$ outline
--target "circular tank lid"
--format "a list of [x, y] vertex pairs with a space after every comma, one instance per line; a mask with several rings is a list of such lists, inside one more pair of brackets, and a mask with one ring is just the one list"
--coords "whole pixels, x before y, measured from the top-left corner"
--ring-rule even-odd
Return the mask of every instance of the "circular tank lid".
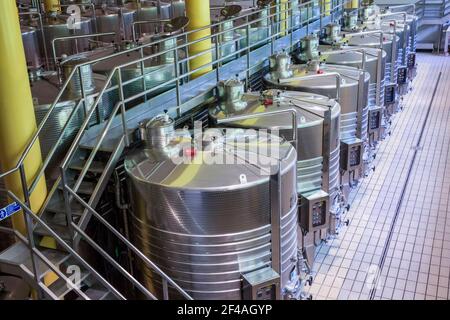
[[[332, 119], [340, 115], [340, 106], [336, 101], [325, 96], [311, 93], [294, 91], [282, 91], [273, 89], [265, 91], [262, 96], [258, 93], [250, 93], [244, 94], [242, 100], [247, 102], [247, 107], [243, 110], [235, 113], [231, 116], [264, 113], [272, 111], [292, 109], [296, 110], [298, 128], [314, 126], [322, 123], [326, 111], [331, 108], [332, 114]], [[292, 128], [292, 116], [290, 112], [283, 114], [277, 114], [227, 123], [228, 126], [232, 126], [257, 128], [280, 129], [287, 130]], [[223, 119], [229, 117], [220, 104], [210, 109], [210, 115], [216, 119]]]
[[173, 126], [174, 122], [173, 119], [172, 119], [166, 115], [159, 115], [161, 116], [157, 116], [145, 123], [146, 128], [160, 128]]
[[165, 23], [164, 26], [164, 32], [171, 33], [181, 30], [189, 25], [189, 20], [190, 19], [185, 16], [179, 16], [181, 17], [176, 17], [170, 20], [170, 22]]
[[[125, 168], [129, 176], [134, 180], [167, 188], [184, 190], [225, 191], [245, 188], [255, 185], [269, 182], [269, 174], [275, 174], [279, 159], [283, 159], [282, 169], [283, 173], [296, 163], [296, 153], [290, 143], [276, 136], [268, 135], [258, 138], [256, 133], [234, 128], [224, 129], [216, 128], [204, 133], [208, 137], [216, 137], [212, 139], [203, 138], [210, 143], [203, 142], [204, 148], [192, 147], [191, 140], [184, 137], [173, 140], [169, 147], [173, 149], [169, 152], [166, 146], [165, 150], [155, 149], [143, 149], [137, 150], [125, 158]], [[259, 147], [266, 149], [277, 148], [278, 154], [268, 156], [259, 152]], [[249, 149], [259, 161], [248, 162]], [[182, 156], [186, 157], [187, 161], [182, 161]], [[221, 136], [226, 133], [226, 138]]]
[[240, 5], [232, 4], [231, 5], [227, 5], [223, 8], [220, 11], [221, 16], [226, 17], [224, 18], [229, 18], [237, 15], [242, 11], [242, 7]]

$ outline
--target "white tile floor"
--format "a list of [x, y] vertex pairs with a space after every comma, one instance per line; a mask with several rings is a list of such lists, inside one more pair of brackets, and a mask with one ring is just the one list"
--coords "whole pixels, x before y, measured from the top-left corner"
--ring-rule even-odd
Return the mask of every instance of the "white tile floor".
[[[392, 136], [382, 143], [375, 161], [376, 170], [362, 182], [352, 196], [352, 206], [349, 213], [350, 225], [342, 230], [340, 235], [320, 248], [314, 268], [315, 280], [308, 290], [315, 299], [449, 299], [450, 245], [450, 58], [422, 53], [418, 55], [419, 71], [413, 84], [414, 88], [404, 99], [405, 110], [394, 118]], [[441, 76], [433, 101], [433, 95], [440, 72]], [[426, 114], [431, 102], [431, 106], [428, 118]]]

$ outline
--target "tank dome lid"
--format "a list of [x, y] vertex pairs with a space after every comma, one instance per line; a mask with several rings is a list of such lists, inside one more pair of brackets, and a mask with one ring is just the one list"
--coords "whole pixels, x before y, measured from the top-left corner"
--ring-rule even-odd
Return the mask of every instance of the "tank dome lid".
[[[244, 95], [243, 99], [247, 104], [247, 108], [235, 115], [266, 113], [265, 112], [288, 109], [296, 109], [297, 117], [298, 128], [316, 125], [323, 122], [323, 117], [326, 111], [331, 108], [333, 118], [340, 114], [340, 106], [336, 101], [325, 96], [312, 93], [293, 91], [283, 91], [272, 89], [264, 92], [261, 97], [258, 93], [249, 93]], [[273, 129], [288, 130], [292, 128], [292, 117], [290, 113], [285, 113], [251, 119], [232, 122], [228, 123], [229, 126]], [[227, 113], [220, 105], [210, 109], [210, 113], [213, 118], [222, 119], [227, 117]]]
[[147, 122], [146, 125], [147, 128], [157, 128], [164, 127], [173, 126], [174, 121], [167, 115], [162, 115], [155, 117]]
[[[270, 174], [275, 174], [279, 159], [285, 158], [282, 165], [283, 173], [296, 163], [296, 152], [290, 143], [279, 137], [272, 135], [259, 136], [255, 131], [250, 132], [240, 129], [216, 129], [205, 133], [203, 140], [210, 138], [210, 143], [206, 143], [202, 149], [192, 145], [192, 141], [188, 139], [180, 139], [172, 146], [179, 149], [178, 157], [171, 157], [166, 153], [151, 149], [140, 149], [129, 155], [125, 160], [125, 168], [128, 174], [134, 181], [156, 185], [161, 187], [188, 190], [204, 190], [209, 191], [228, 190], [245, 188], [254, 185], [268, 182]], [[267, 149], [272, 150], [276, 147], [277, 153], [267, 155], [259, 150]], [[249, 153], [257, 157], [249, 161]], [[188, 161], [183, 161], [187, 157]]]

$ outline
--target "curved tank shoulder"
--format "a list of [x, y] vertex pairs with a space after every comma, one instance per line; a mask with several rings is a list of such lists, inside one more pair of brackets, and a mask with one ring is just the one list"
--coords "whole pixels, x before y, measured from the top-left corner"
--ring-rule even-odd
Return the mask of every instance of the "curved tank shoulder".
[[[192, 139], [183, 134], [174, 137], [168, 144], [161, 148], [144, 147], [136, 150], [125, 158], [125, 168], [130, 177], [140, 183], [155, 185], [171, 189], [184, 190], [197, 190], [214, 191], [240, 189], [267, 182], [270, 175], [276, 173], [276, 165], [282, 158], [282, 172], [286, 171], [295, 165], [296, 155], [294, 148], [282, 138], [272, 135], [265, 134], [261, 135], [254, 131], [251, 132], [237, 129], [216, 129], [204, 132], [202, 144], [192, 145]], [[276, 150], [276, 154], [262, 153], [260, 148]], [[250, 159], [249, 155], [256, 157]], [[265, 166], [266, 162], [271, 165]]]
[[331, 109], [332, 113], [332, 118], [338, 117], [340, 113], [340, 106], [335, 100], [324, 96], [311, 93], [303, 92], [272, 90], [266, 90], [262, 95], [258, 93], [247, 93], [243, 95], [242, 99], [246, 104], [246, 108], [242, 110], [234, 112], [230, 114], [224, 104], [220, 103], [210, 108], [210, 116], [216, 120], [225, 119], [230, 116], [234, 116], [254, 114], [254, 115], [261, 114], [262, 116], [246, 120], [234, 121], [227, 124], [239, 127], [245, 127], [287, 130], [292, 128], [292, 117], [289, 113], [279, 114], [275, 114], [270, 116], [263, 116], [266, 113], [291, 109], [296, 110], [298, 128], [304, 128], [322, 123], [326, 110]]

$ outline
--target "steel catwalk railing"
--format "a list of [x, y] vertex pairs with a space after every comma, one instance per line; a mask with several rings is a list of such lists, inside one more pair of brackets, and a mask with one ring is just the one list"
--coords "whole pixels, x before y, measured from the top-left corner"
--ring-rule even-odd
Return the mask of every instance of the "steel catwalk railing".
[[[73, 79], [77, 71], [79, 80], [81, 82], [80, 86], [83, 90], [82, 78], [80, 69], [84, 66], [93, 64], [110, 59], [125, 54], [139, 50], [142, 54], [143, 49], [157, 44], [168, 39], [177, 38], [206, 28], [189, 31], [183, 34], [156, 41], [134, 48], [119, 52], [84, 63], [77, 65], [68, 76], [59, 93], [41, 122], [36, 133], [27, 147], [19, 161], [20, 164], [28, 154], [51, 115], [66, 89], [68, 85]], [[139, 80], [145, 80], [146, 75], [143, 71], [143, 65], [145, 61], [173, 51], [175, 54], [175, 70], [178, 74], [179, 66], [183, 63], [187, 62], [196, 57], [205, 54], [205, 51], [198, 54], [182, 60], [178, 59], [178, 50], [181, 48], [186, 48], [190, 45], [211, 38], [215, 38], [216, 42], [215, 46], [220, 46], [217, 40], [220, 35], [231, 30], [239, 29], [276, 16], [276, 13], [266, 17], [251, 20], [242, 25], [236, 26], [231, 29], [222, 31], [207, 37], [195, 40], [176, 47], [159, 52], [121, 66], [122, 68], [137, 63], [141, 63], [141, 75], [133, 79], [124, 82], [123, 86]], [[219, 63], [240, 53], [247, 52], [247, 56], [250, 48], [266, 43], [270, 39], [273, 44], [273, 39], [283, 32], [280, 32], [251, 44], [247, 35], [247, 46], [224, 57], [218, 58], [210, 63], [197, 69], [183, 74], [179, 74], [174, 78], [150, 89], [134, 97], [136, 99], [151, 92], [164, 87], [176, 81], [177, 103], [178, 108], [182, 103], [180, 95], [180, 81], [194, 72], [207, 66]], [[105, 90], [101, 90], [97, 100], [91, 108], [95, 108], [103, 94], [111, 92], [119, 87], [114, 85]], [[32, 185], [32, 191], [47, 167], [43, 167]], [[306, 7], [313, 6], [313, 1], [299, 5], [299, 9]], [[77, 112], [74, 111], [66, 122], [69, 123]], [[111, 75], [106, 82], [105, 87], [111, 85]], [[251, 14], [255, 14], [266, 9], [262, 9], [246, 15], [247, 19]], [[249, 61], [247, 61], [247, 71], [255, 67], [249, 66]], [[48, 154], [48, 159], [54, 156], [54, 151]], [[84, 89], [83, 92], [82, 103], [86, 100]], [[219, 80], [220, 75], [217, 69], [217, 80]], [[307, 22], [309, 24], [313, 18], [309, 18]], [[296, 28], [291, 26], [289, 32]], [[242, 17], [238, 17], [233, 20], [242, 19]], [[221, 22], [211, 26], [220, 25]], [[60, 137], [66, 132], [62, 131]], [[293, 42], [289, 46], [293, 48]], [[117, 68], [111, 72], [113, 73], [116, 71]], [[286, 11], [292, 11], [292, 8]], [[46, 161], [47, 164], [51, 161]], [[12, 171], [18, 168], [13, 168]], [[135, 99], [128, 99], [131, 101]]]
[[[314, 4], [312, 1], [299, 5], [300, 15], [300, 21], [299, 25], [288, 24], [286, 30], [276, 32], [264, 39], [252, 44], [249, 31], [252, 25], [265, 20], [273, 23], [266, 27], [268, 31], [278, 24], [287, 23], [288, 18], [275, 21], [280, 12], [291, 18], [294, 8], [290, 6], [286, 10], [282, 10], [264, 17], [250, 20], [250, 16], [268, 9], [260, 9], [242, 16], [230, 19], [235, 22], [245, 17], [246, 23], [218, 32], [206, 37], [187, 42], [177, 46], [116, 67], [111, 71], [104, 86], [97, 95], [90, 95], [89, 97], [95, 96], [94, 103], [90, 106], [90, 110], [67, 154], [61, 166], [62, 180], [66, 204], [69, 203], [67, 214], [71, 218], [70, 200], [66, 195], [75, 195], [97, 152], [114, 118], [120, 107], [123, 126], [123, 137], [125, 145], [128, 145], [125, 104], [139, 98], [168, 84], [176, 81], [177, 93], [177, 107], [179, 108], [182, 103], [180, 95], [180, 81], [193, 73], [210, 65], [218, 67], [224, 60], [243, 52], [247, 52], [247, 65], [246, 72], [248, 81], [249, 71], [255, 66], [250, 66], [249, 55], [252, 48], [270, 41], [273, 54], [274, 49], [274, 40], [283, 34], [291, 33], [300, 27], [304, 26], [301, 16], [302, 8], [313, 8]], [[106, 287], [118, 298], [125, 298], [99, 274], [43, 221], [30, 209], [30, 195], [43, 175], [55, 152], [55, 146], [45, 160], [38, 175], [34, 178], [29, 189], [25, 177], [24, 161], [38, 139], [50, 116], [58, 104], [69, 84], [77, 73], [79, 78], [82, 96], [69, 117], [57, 141], [60, 142], [67, 126], [80, 106], [87, 103], [87, 99], [81, 71], [82, 66], [90, 65], [138, 50], [142, 52], [144, 48], [150, 47], [169, 39], [186, 38], [189, 34], [220, 25], [223, 21], [215, 24], [156, 41], [114, 54], [77, 65], [70, 73], [38, 127], [35, 133], [21, 155], [15, 167], [8, 170], [0, 175], [0, 180], [16, 172], [20, 173], [25, 204], [11, 191], [7, 189], [7, 194], [21, 206], [25, 214], [25, 220], [27, 227], [27, 234], [34, 279], [41, 288], [41, 284], [34, 255], [37, 250], [33, 239], [33, 220], [43, 227], [58, 243], [82, 264]], [[215, 40], [215, 46], [220, 46], [219, 35], [246, 27], [246, 34], [247, 42], [244, 48], [224, 57], [217, 56], [209, 63], [183, 74], [178, 74], [175, 78], [157, 86], [153, 87], [131, 97], [125, 98], [123, 94], [123, 86], [141, 79], [146, 79], [143, 71], [139, 77], [123, 82], [121, 73], [122, 69], [135, 63], [140, 63], [142, 67], [146, 61], [171, 52], [175, 52], [175, 71], [183, 63], [209, 52], [205, 51], [182, 60], [178, 59], [178, 50], [182, 48], [186, 49], [191, 45], [208, 39]], [[73, 189], [66, 184], [65, 171], [77, 148], [93, 114], [98, 106], [105, 93], [111, 92], [117, 88], [119, 92], [120, 99], [104, 128], [98, 142], [86, 163]], [[129, 280], [138, 286], [144, 294], [153, 295], [144, 288], [139, 286], [137, 281], [123, 269], [106, 256], [104, 251], [97, 250], [103, 257], [111, 263]], [[71, 219], [67, 222], [96, 249], [100, 249]], [[190, 297], [166, 275], [157, 271], [163, 278], [163, 284], [169, 283], [185, 297]], [[95, 210], [86, 203], [82, 203], [90, 213], [97, 217]], [[124, 238], [126, 246], [133, 251], [137, 250], [128, 240]], [[116, 73], [120, 82], [116, 85], [112, 85], [112, 79]], [[347, 1], [339, 1], [339, 5], [330, 10], [341, 9]], [[291, 34], [289, 50], [293, 48], [293, 38]], [[306, 23], [307, 27], [314, 18], [309, 16]], [[324, 14], [321, 9], [319, 17], [321, 24]], [[150, 260], [145, 261], [155, 271]], [[168, 297], [168, 292], [164, 289], [164, 298]], [[109, 225], [105, 225], [109, 230], [114, 229]], [[273, 5], [270, 9], [274, 9], [279, 5]], [[219, 72], [217, 72], [217, 81], [220, 77]]]
[[[54, 272], [68, 283], [81, 297], [86, 298], [86, 295], [79, 292], [78, 288], [72, 286], [73, 282], [67, 279], [64, 274], [37, 249], [34, 240], [32, 226], [32, 222], [35, 221], [40, 225], [54, 238], [58, 245], [59, 245], [63, 248], [82, 265], [103, 285], [115, 296], [120, 299], [124, 299], [126, 298], [105, 279], [55, 232], [30, 209], [30, 201], [25, 192], [25, 201], [20, 200], [13, 192], [7, 190], [7, 195], [19, 205], [24, 213], [27, 232], [27, 240], [17, 231], [9, 229], [8, 233], [13, 232], [19, 239], [21, 241], [27, 244], [30, 252], [30, 258], [32, 266], [32, 275], [30, 275], [35, 281], [39, 288], [38, 293], [38, 297], [43, 297], [41, 290], [48, 291], [42, 287], [47, 287], [42, 282], [35, 255], [41, 258], [44, 263]], [[20, 173], [22, 184], [25, 190], [27, 185], [25, 175], [25, 170], [23, 164], [20, 167]], [[1, 228], [0, 231], [8, 230], [8, 228]]]

